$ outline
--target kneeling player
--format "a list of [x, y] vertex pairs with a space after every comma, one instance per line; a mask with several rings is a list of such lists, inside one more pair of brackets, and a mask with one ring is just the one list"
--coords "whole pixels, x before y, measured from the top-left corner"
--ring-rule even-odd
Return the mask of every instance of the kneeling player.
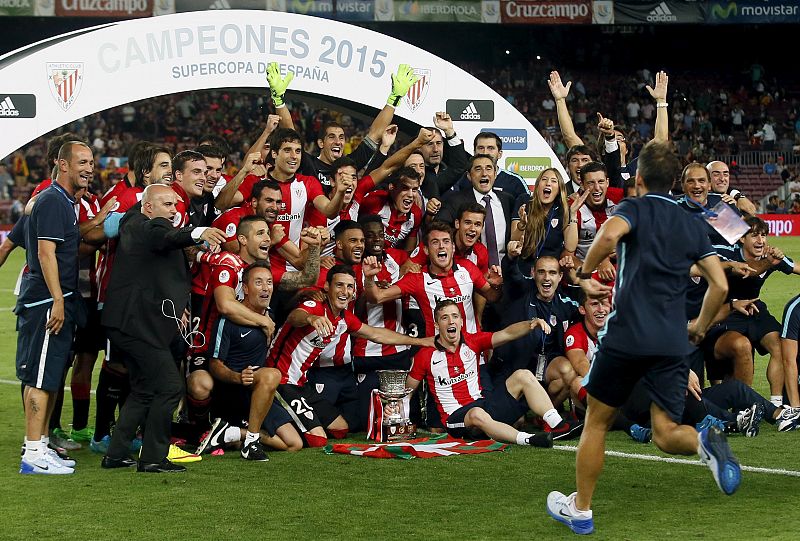
[[[269, 459], [261, 446], [261, 442], [279, 450], [298, 450], [302, 448], [302, 440], [294, 428], [287, 412], [278, 404], [272, 402], [281, 376], [278, 370], [263, 367], [267, 351], [266, 339], [260, 327], [237, 324], [221, 316], [215, 325], [213, 351], [210, 363], [210, 371], [215, 381], [211, 407], [219, 416], [199, 447], [197, 453], [206, 453], [244, 439], [241, 449], [242, 459], [264, 461]], [[263, 316], [268, 308], [273, 287], [272, 275], [267, 262], [262, 260], [252, 264], [243, 271], [242, 284], [245, 297], [242, 302], [243, 307]]]
[[423, 348], [415, 355], [412, 368], [407, 378], [407, 386], [414, 389], [426, 378], [448, 432], [455, 437], [462, 437], [471, 429], [476, 429], [497, 440], [541, 447], [551, 447], [553, 437], [549, 430], [546, 434], [532, 434], [518, 431], [510, 425], [523, 416], [529, 409], [541, 416], [552, 429], [564, 422], [553, 406], [547, 393], [529, 370], [522, 369], [514, 371], [505, 381], [505, 388], [498, 386], [488, 396], [484, 396], [479, 376], [478, 359], [481, 353], [522, 337], [538, 327], [546, 334], [552, 329], [541, 319], [524, 320], [495, 333], [482, 332], [462, 334], [463, 320], [458, 305], [448, 298], [437, 304], [434, 315], [438, 332], [434, 347]]

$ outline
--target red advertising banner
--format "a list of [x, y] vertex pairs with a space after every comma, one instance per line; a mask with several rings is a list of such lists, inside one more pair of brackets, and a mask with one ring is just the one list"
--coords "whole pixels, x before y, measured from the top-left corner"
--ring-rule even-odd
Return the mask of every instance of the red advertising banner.
[[55, 0], [55, 16], [80, 17], [117, 17], [132, 18], [153, 16], [153, 0]]
[[590, 2], [586, 0], [554, 0], [550, 1], [536, 0], [502, 0], [501, 5], [501, 22], [507, 24], [592, 24], [592, 11]]
[[780, 214], [762, 214], [758, 216], [769, 225], [769, 234], [772, 236], [800, 236], [800, 215]]

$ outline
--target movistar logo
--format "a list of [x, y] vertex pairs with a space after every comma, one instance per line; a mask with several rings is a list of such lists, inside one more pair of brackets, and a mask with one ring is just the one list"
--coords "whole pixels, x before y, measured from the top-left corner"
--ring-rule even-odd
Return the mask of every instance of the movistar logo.
[[737, 17], [738, 13], [738, 8], [736, 2], [729, 2], [727, 7], [723, 8], [721, 4], [717, 3], [712, 6], [711, 11], [712, 15], [716, 18], [722, 19], [726, 19], [732, 14]]

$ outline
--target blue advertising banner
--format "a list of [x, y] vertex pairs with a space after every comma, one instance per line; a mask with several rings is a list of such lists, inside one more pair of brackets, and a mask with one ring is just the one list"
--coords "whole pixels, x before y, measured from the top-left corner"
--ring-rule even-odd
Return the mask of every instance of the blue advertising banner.
[[762, 2], [752, 1], [711, 1], [705, 6], [706, 12], [705, 22], [711, 24], [759, 24], [796, 23], [800, 22], [800, 4], [795, 0]]

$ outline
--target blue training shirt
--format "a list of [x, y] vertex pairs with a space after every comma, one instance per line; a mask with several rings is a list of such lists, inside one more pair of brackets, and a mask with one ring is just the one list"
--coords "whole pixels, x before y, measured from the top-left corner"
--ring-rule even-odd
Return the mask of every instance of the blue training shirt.
[[690, 266], [697, 261], [715, 254], [702, 224], [682, 210], [676, 201], [667, 194], [651, 192], [640, 198], [623, 200], [613, 213], [630, 225], [630, 232], [622, 237], [617, 247], [618, 268], [615, 286], [614, 307], [598, 337], [600, 349], [625, 357], [650, 356], [682, 356], [691, 352], [686, 323], [686, 293]]

